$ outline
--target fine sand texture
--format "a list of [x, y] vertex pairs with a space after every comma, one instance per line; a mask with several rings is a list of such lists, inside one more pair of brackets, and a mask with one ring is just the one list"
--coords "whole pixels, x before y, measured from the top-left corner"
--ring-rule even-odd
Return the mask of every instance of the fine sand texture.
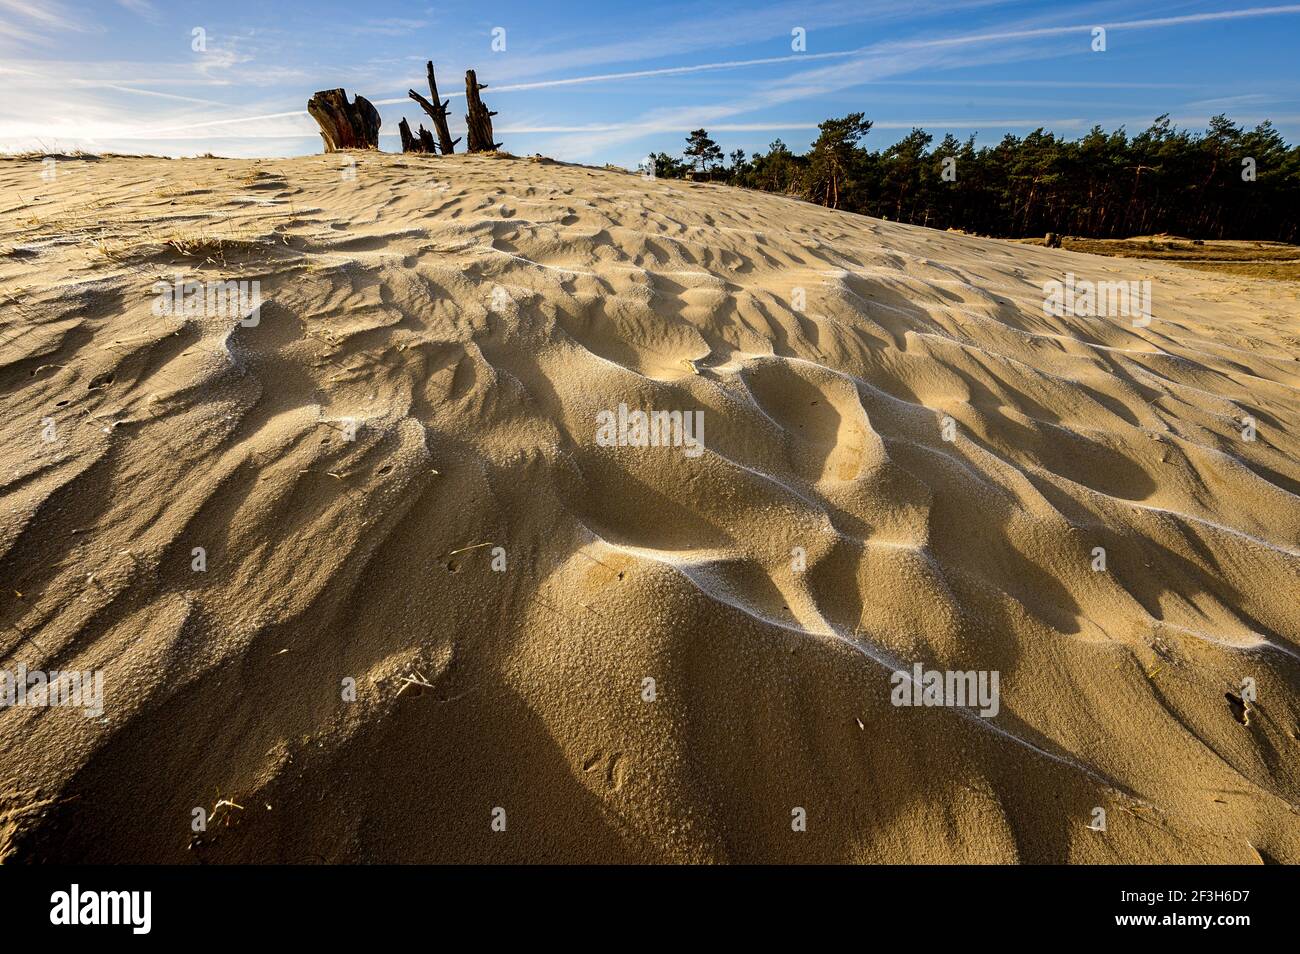
[[[1300, 285], [969, 237], [831, 211], [778, 196], [508, 156], [407, 157], [369, 153], [279, 160], [0, 159], [0, 670], [103, 672], [103, 714], [31, 703], [0, 709], [0, 854], [12, 861], [279, 862], [1300, 862]], [[1043, 312], [1044, 282], [1150, 281], [1153, 320]], [[894, 671], [996, 674], [999, 705], [896, 705]], [[622, 445], [597, 438], [618, 409], [702, 413], [703, 447]], [[258, 315], [158, 307], [179, 280], [259, 283]]]

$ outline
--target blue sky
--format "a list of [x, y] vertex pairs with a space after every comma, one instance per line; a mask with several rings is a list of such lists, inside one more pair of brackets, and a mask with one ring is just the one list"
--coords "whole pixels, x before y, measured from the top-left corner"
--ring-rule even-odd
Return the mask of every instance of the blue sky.
[[[304, 107], [312, 91], [339, 86], [372, 99], [383, 116], [381, 148], [397, 152], [397, 121], [425, 118], [405, 94], [411, 86], [424, 93], [424, 61], [433, 59], [444, 96], [452, 95], [453, 129], [462, 128], [464, 69], [476, 68], [506, 150], [588, 163], [632, 166], [649, 152], [680, 153], [686, 131], [704, 125], [725, 149], [763, 150], [776, 137], [800, 151], [814, 138], [819, 120], [860, 110], [876, 123], [867, 143], [884, 146], [916, 126], [989, 142], [1041, 126], [1074, 137], [1095, 123], [1139, 129], [1165, 111], [1180, 125], [1200, 128], [1218, 111], [1249, 125], [1269, 117], [1290, 142], [1300, 141], [1300, 5], [1256, 5], [1225, 2], [1000, 2], [996, 0], [806, 0], [802, 2], [519, 2], [401, 2], [397, 0], [222, 0], [0, 0], [0, 148], [269, 156], [320, 152], [320, 139]], [[1106, 51], [1092, 50], [1094, 26], [1106, 27]], [[806, 50], [793, 50], [795, 28], [805, 30]], [[504, 30], [504, 51], [491, 48], [496, 28]]]

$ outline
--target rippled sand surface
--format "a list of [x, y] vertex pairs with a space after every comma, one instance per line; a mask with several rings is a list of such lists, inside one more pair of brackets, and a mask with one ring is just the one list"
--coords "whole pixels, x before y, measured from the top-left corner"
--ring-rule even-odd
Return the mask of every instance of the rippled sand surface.
[[[267, 160], [120, 160], [0, 163], [0, 670], [103, 671], [103, 715], [33, 704], [0, 709], [0, 853], [19, 860], [172, 861], [1300, 862], [1300, 287], [924, 230], [733, 189], [508, 157], [424, 158], [370, 155]], [[1080, 281], [1150, 281], [1153, 320], [1044, 314], [1043, 284], [1070, 274]], [[893, 672], [996, 673], [996, 715], [972, 705], [896, 706]], [[701, 445], [635, 447], [597, 438], [621, 406], [703, 420]], [[258, 314], [159, 308], [177, 281], [258, 283]]]

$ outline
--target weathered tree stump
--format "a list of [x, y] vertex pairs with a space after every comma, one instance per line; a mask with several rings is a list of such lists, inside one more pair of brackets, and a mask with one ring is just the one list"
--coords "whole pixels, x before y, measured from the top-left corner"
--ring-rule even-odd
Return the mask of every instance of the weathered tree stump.
[[468, 152], [495, 151], [501, 144], [494, 141], [491, 119], [497, 113], [488, 110], [481, 100], [479, 91], [488, 87], [484, 84], [478, 84], [474, 70], [467, 70], [466, 75], [466, 89], [467, 111], [466, 115], [468, 146]]
[[318, 122], [326, 153], [349, 149], [377, 149], [381, 119], [375, 107], [359, 93], [352, 103], [348, 102], [345, 90], [340, 88], [315, 92], [307, 104], [308, 113]]
[[437, 150], [431, 133], [421, 125], [417, 134], [413, 135], [407, 122], [404, 118], [399, 121], [399, 131], [401, 138], [403, 153], [437, 154]]
[[439, 143], [443, 154], [453, 154], [455, 144], [461, 141], [459, 137], [455, 139], [451, 137], [447, 121], [447, 105], [450, 100], [440, 100], [432, 62], [427, 60], [427, 76], [432, 102], [413, 90], [408, 90], [408, 95], [418, 103], [432, 119], [434, 127], [438, 134]]

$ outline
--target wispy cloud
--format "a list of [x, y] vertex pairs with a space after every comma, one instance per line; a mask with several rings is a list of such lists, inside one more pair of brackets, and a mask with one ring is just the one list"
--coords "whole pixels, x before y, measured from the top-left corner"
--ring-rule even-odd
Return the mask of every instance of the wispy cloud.
[[[741, 46], [779, 38], [788, 50], [793, 28], [801, 27], [811, 36], [809, 55], [818, 55], [817, 43], [826, 43], [831, 36], [830, 29], [868, 22], [879, 28], [906, 21], [914, 22], [937, 16], [952, 17], [967, 11], [1008, 5], [1013, 0], [913, 0], [905, 5], [893, 0], [824, 0], [820, 2], [795, 1], [766, 6], [754, 5], [739, 9], [734, 5], [660, 23], [642, 23], [632, 37], [623, 36], [612, 42], [591, 42], [593, 34], [572, 33], [556, 35], [529, 47], [512, 47], [516, 51], [497, 64], [504, 78], [568, 71], [603, 64], [641, 62]], [[732, 65], [753, 65], [764, 62], [778, 62], [789, 57], [779, 57], [768, 60], [730, 61]]]
[[85, 22], [56, 0], [0, 0], [0, 48], [18, 48], [51, 45], [54, 35], [65, 32], [84, 32], [91, 28]]
[[[873, 123], [873, 129], [911, 129], [916, 127], [973, 129], [984, 128], [1035, 128], [1041, 126], [1080, 126], [1086, 121], [1078, 117], [1066, 119], [970, 119], [919, 119], [903, 121], [886, 121]], [[573, 126], [506, 126], [493, 131], [503, 134], [579, 133], [585, 134], [600, 133], [631, 132], [638, 136], [654, 133], [681, 133], [689, 131], [693, 124], [689, 122], [660, 122], [596, 124]], [[787, 122], [721, 123], [709, 125], [709, 132], [742, 132], [814, 131], [818, 129], [818, 123], [793, 121]]]
[[[825, 96], [842, 90], [925, 69], [952, 69], [973, 64], [958, 52], [973, 47], [998, 47], [981, 59], [983, 63], [1024, 58], [1045, 58], [1058, 52], [1045, 46], [1028, 46], [1023, 42], [1073, 34], [1088, 38], [1096, 25], [1113, 31], [1158, 29], [1217, 20], [1300, 14], [1300, 4], [1167, 17], [1027, 28], [1017, 26], [960, 35], [894, 40], [849, 52], [844, 63], [804, 72], [759, 86], [753, 93], [732, 102], [710, 106], [651, 111], [619, 128], [582, 138], [557, 141], [557, 148], [588, 154], [640, 138], [666, 125], [674, 129], [719, 124], [729, 118], [799, 100]], [[752, 65], [740, 61], [733, 66]]]
[[[336, 85], [367, 92], [390, 124], [395, 107], [413, 108], [402, 92], [419, 81], [426, 52], [451, 76], [468, 64], [488, 79], [494, 107], [510, 106], [497, 128], [503, 135], [540, 137], [528, 146], [571, 159], [600, 158], [647, 137], [705, 126], [716, 132], [811, 131], [828, 112], [851, 109], [865, 87], [914, 87], [906, 93], [870, 95], [877, 130], [909, 128], [908, 115], [935, 117], [963, 110], [982, 117], [1018, 112], [1067, 118], [928, 118], [915, 122], [964, 129], [1091, 125], [1099, 109], [1121, 112], [1140, 100], [1189, 112], [1298, 102], [1282, 88], [1216, 76], [1213, 69], [1173, 75], [1130, 57], [1088, 59], [1089, 31], [1100, 25], [1117, 35], [1300, 15], [1300, 4], [1192, 11], [1182, 2], [1170, 16], [1151, 16], [1153, 0], [1126, 19], [1115, 14], [1122, 0], [1032, 8], [1011, 0], [775, 0], [738, 11], [734, 5], [695, 6], [673, 19], [672, 6], [648, 11], [596, 8], [579, 29], [547, 17], [522, 0], [501, 0], [491, 13], [509, 26], [509, 52], [488, 53], [488, 21], [463, 0], [446, 7], [368, 0], [357, 22], [323, 23], [316, 8], [290, 0], [259, 10], [262, 0], [227, 0], [213, 8], [206, 52], [188, 50], [189, 22], [168, 20], [176, 11], [156, 0], [119, 0], [71, 9], [66, 0], [0, 0], [0, 70], [9, 94], [0, 104], [0, 141], [47, 132], [126, 141], [310, 141], [316, 129], [301, 106], [312, 90]], [[147, 32], [135, 25], [93, 46], [78, 39], [125, 28], [118, 8], [177, 27], [165, 59], [151, 58]], [[974, 91], [999, 88], [1113, 90], [1110, 102], [1064, 103], [1059, 98], [997, 99]], [[1046, 80], [1006, 77], [1014, 63], [1053, 61]], [[792, 52], [789, 35], [796, 26], [808, 30], [808, 51]], [[1171, 102], [1158, 90], [1195, 90]], [[443, 96], [464, 96], [452, 81]], [[1079, 53], [1064, 67], [1059, 57]]]
[[413, 31], [422, 29], [431, 25], [432, 21], [423, 19], [392, 18], [371, 19], [352, 28], [355, 32], [369, 34], [389, 36], [405, 36]]
[[1140, 30], [1230, 20], [1286, 15], [1300, 13], [1300, 5], [1284, 5], [1282, 6], [1257, 7], [1240, 10], [1215, 11], [1167, 17], [1101, 22], [1077, 23], [1073, 25], [1009, 30], [916, 41], [910, 43], [914, 48], [963, 45], [1001, 41], [1043, 38], [1073, 33], [1088, 34], [1096, 27], [1119, 31], [1126, 30]]
[[119, 5], [132, 13], [150, 20], [154, 20], [158, 18], [159, 13], [157, 9], [150, 0], [116, 0]]
[[[889, 75], [937, 66], [937, 60], [879, 61], [880, 55], [905, 51], [922, 51], [1073, 34], [1088, 36], [1096, 24], [1115, 30], [1156, 28], [1221, 19], [1300, 13], [1300, 4], [1161, 18], [996, 31], [960, 36], [904, 40], [854, 49], [713, 62], [680, 66], [579, 76], [492, 86], [494, 94], [748, 68], [783, 63], [852, 60], [847, 69], [824, 73], [804, 73], [770, 86], [768, 92], [757, 100], [747, 99], [734, 103], [685, 111], [691, 122], [713, 121], [764, 106], [827, 93], [853, 86], [885, 81]], [[306, 115], [305, 109], [259, 116], [218, 119], [171, 128], [198, 128], [258, 120]], [[990, 81], [990, 85], [1078, 85], [1085, 87], [1135, 88], [1140, 85], [1178, 88], [1181, 84], [1084, 83], [1080, 84], [1024, 83]], [[641, 135], [637, 130], [653, 131], [659, 128], [657, 121], [649, 116], [641, 122], [602, 127], [604, 131]], [[376, 106], [409, 103], [406, 97], [375, 99]], [[464, 97], [462, 92], [453, 90], [442, 95], [449, 98]], [[1024, 52], [1008, 50], [1007, 59], [1022, 56]], [[967, 64], [957, 61], [944, 61], [949, 68]], [[669, 128], [676, 131], [681, 123], [671, 121]]]
[[1272, 93], [1251, 93], [1239, 95], [1217, 97], [1192, 101], [1185, 104], [1186, 108], [1207, 109], [1234, 109], [1242, 107], [1256, 107], [1268, 104], [1294, 102], [1298, 99], [1295, 95], [1282, 96]]

